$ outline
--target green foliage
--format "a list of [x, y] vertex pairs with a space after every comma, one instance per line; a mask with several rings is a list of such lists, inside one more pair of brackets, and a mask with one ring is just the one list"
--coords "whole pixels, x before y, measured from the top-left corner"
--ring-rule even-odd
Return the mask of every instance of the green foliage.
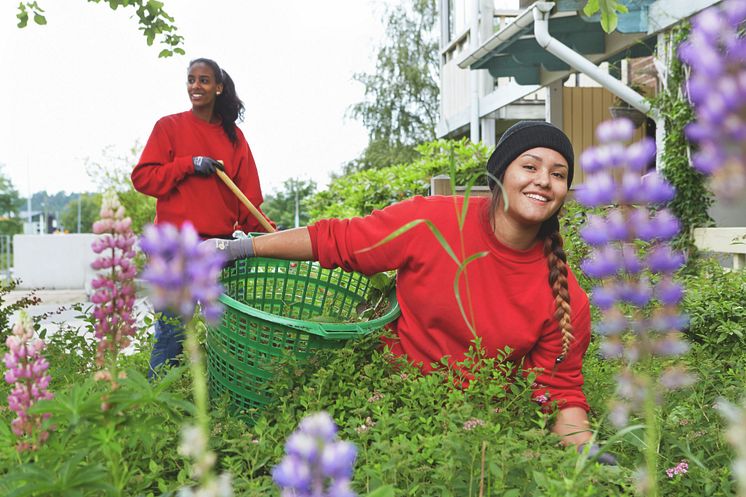
[[[367, 215], [374, 209], [379, 209], [416, 195], [428, 195], [431, 176], [450, 173], [451, 162], [455, 163], [457, 184], [465, 184], [473, 175], [484, 173], [488, 154], [488, 148], [481, 144], [474, 144], [464, 139], [459, 141], [439, 140], [425, 143], [416, 147], [420, 157], [410, 163], [378, 169], [365, 170], [335, 178], [326, 190], [318, 193], [309, 199], [310, 216], [312, 220], [331, 217], [342, 218]], [[344, 203], [340, 203], [338, 199], [344, 199]]]
[[369, 145], [360, 157], [346, 166], [348, 171], [383, 167], [411, 161], [415, 156], [414, 147], [419, 143], [434, 139], [439, 110], [439, 89], [438, 78], [439, 58], [436, 26], [437, 9], [435, 0], [416, 0], [412, 2], [398, 3], [388, 11], [386, 21], [386, 42], [378, 51], [375, 74], [356, 74], [353, 78], [365, 86], [366, 100], [350, 107], [350, 114], [353, 118], [360, 119], [369, 132]]
[[316, 191], [316, 183], [311, 180], [308, 181], [291, 178], [283, 182], [283, 189], [266, 196], [261, 208], [265, 214], [277, 224], [278, 228], [290, 228], [295, 227], [296, 194], [297, 194], [299, 226], [303, 226], [307, 225], [309, 220], [308, 207], [308, 200]]
[[5, 344], [7, 338], [10, 333], [10, 326], [11, 318], [19, 311], [40, 303], [40, 299], [36, 296], [35, 291], [30, 291], [11, 303], [6, 303], [10, 295], [17, 287], [21, 280], [11, 279], [0, 282], [0, 343]]
[[696, 274], [687, 276], [683, 281], [687, 290], [683, 303], [683, 310], [690, 318], [689, 328], [685, 332], [689, 339], [701, 343], [715, 354], [730, 354], [735, 350], [743, 350], [746, 346], [746, 271], [729, 271], [723, 268], [715, 261], [704, 261]]
[[[161, 44], [166, 47], [161, 50], [158, 57], [169, 57], [175, 54], [185, 55], [183, 44], [184, 38], [180, 35], [176, 34], [177, 28], [172, 17], [163, 9], [164, 3], [156, 0], [103, 0], [113, 10], [123, 7], [133, 7], [138, 20], [139, 27], [146, 39], [148, 46], [151, 46], [157, 37]], [[19, 28], [27, 27], [30, 13], [36, 25], [46, 25], [47, 21], [43, 10], [36, 1], [30, 2], [20, 2], [17, 15]], [[101, 3], [102, 0], [87, 0], [91, 3]]]
[[152, 223], [155, 217], [156, 199], [136, 191], [132, 184], [130, 175], [139, 154], [140, 147], [137, 143], [124, 154], [115, 154], [112, 149], [106, 149], [103, 153], [104, 160], [100, 162], [88, 160], [86, 166], [87, 173], [97, 186], [100, 192], [112, 189], [117, 193], [120, 202], [125, 209], [127, 216], [132, 219], [132, 228], [135, 234], [141, 234], [145, 225]]
[[15, 188], [11, 181], [5, 174], [4, 167], [0, 164], [0, 235], [10, 235], [17, 234], [22, 232], [22, 222], [18, 217], [18, 212], [21, 204], [18, 192]]
[[674, 240], [673, 246], [691, 253], [696, 253], [691, 233], [692, 228], [711, 226], [713, 222], [707, 211], [714, 201], [711, 192], [707, 189], [704, 176], [691, 166], [689, 145], [684, 134], [684, 127], [693, 120], [693, 111], [683, 92], [683, 85], [686, 77], [684, 66], [675, 55], [675, 47], [688, 36], [689, 27], [686, 23], [672, 29], [668, 36], [667, 45], [673, 54], [668, 71], [668, 78], [665, 87], [653, 101], [653, 107], [664, 117], [666, 133], [662, 155], [662, 174], [676, 189], [676, 196], [668, 206], [681, 222], [682, 226], [681, 234]]
[[[535, 374], [510, 378], [513, 366], [503, 359], [480, 359], [484, 355], [473, 352], [461, 366], [476, 373], [466, 389], [462, 371], [441, 366], [437, 372], [424, 376], [414, 367], [382, 350], [376, 336], [349, 343], [344, 349], [318, 354], [310, 365], [283, 365], [274, 386], [277, 402], [243, 435], [251, 441], [237, 446], [240, 432], [231, 435], [220, 450], [229, 450], [236, 457], [220, 459], [232, 473], [242, 475], [236, 494], [255, 495], [270, 494], [272, 486], [267, 470], [282, 456], [282, 440], [291, 433], [305, 414], [320, 410], [328, 410], [339, 426], [341, 438], [354, 442], [359, 448], [353, 487], [360, 493], [371, 492], [388, 485], [393, 486], [395, 496], [437, 495], [442, 496], [478, 496], [483, 483], [484, 495], [579, 495], [610, 496], [627, 487], [628, 470], [607, 471], [589, 461], [581, 465], [574, 449], [563, 448], [548, 430], [553, 416], [542, 413], [538, 405], [530, 400]], [[239, 464], [238, 454], [244, 454], [243, 464]]]
[[606, 33], [610, 33], [615, 30], [618, 22], [618, 14], [628, 12], [628, 8], [623, 2], [623, 0], [588, 0], [582, 12], [587, 16], [591, 16], [600, 11], [601, 15], [601, 23], [602, 27]]
[[60, 216], [60, 221], [65, 230], [71, 233], [78, 233], [78, 209], [80, 205], [80, 233], [91, 233], [93, 224], [99, 217], [102, 195], [99, 193], [89, 194], [91, 193], [80, 194], [80, 197], [67, 203]]

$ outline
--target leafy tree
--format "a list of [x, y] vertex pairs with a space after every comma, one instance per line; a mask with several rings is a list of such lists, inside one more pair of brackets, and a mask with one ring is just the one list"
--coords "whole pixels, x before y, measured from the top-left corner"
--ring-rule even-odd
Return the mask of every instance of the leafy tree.
[[[152, 45], [157, 36], [162, 46], [166, 47], [161, 50], [158, 57], [169, 57], [175, 54], [183, 55], [185, 51], [182, 47], [184, 38], [176, 33], [177, 28], [173, 22], [175, 20], [163, 9], [164, 3], [156, 0], [103, 0], [113, 10], [122, 7], [133, 7], [138, 20], [139, 28], [146, 38], [148, 46]], [[36, 1], [31, 2], [26, 1], [19, 4], [17, 16], [19, 28], [27, 27], [30, 15], [37, 25], [46, 25], [47, 21], [43, 10]], [[101, 3], [101, 0], [87, 0], [92, 3]]]
[[136, 191], [132, 184], [130, 176], [132, 169], [136, 163], [141, 150], [140, 144], [136, 143], [123, 155], [116, 155], [110, 147], [103, 151], [104, 161], [99, 162], [88, 160], [86, 166], [87, 173], [96, 184], [100, 192], [112, 189], [116, 192], [127, 214], [132, 220], [132, 228], [135, 233], [140, 234], [145, 225], [154, 222], [156, 199]]
[[78, 233], [78, 207], [80, 204], [80, 233], [91, 233], [93, 224], [99, 217], [102, 195], [99, 193], [85, 193], [68, 203], [60, 215], [60, 223], [65, 230], [71, 233]]
[[2, 164], [0, 166], [0, 234], [5, 235], [17, 234], [22, 232], [22, 222], [18, 216], [18, 212], [20, 205], [20, 199], [17, 191], [9, 178], [5, 175]]
[[418, 156], [414, 146], [420, 143], [434, 139], [439, 110], [438, 59], [438, 45], [436, 32], [437, 10], [435, 0], [414, 0], [410, 2], [398, 4], [388, 11], [386, 22], [386, 42], [378, 51], [375, 74], [357, 73], [354, 78], [365, 86], [366, 100], [350, 107], [350, 116], [360, 119], [369, 132], [369, 144], [360, 157], [347, 165], [346, 171], [375, 168], [412, 161]]
[[299, 225], [302, 226], [308, 224], [309, 218], [308, 200], [316, 191], [317, 184], [311, 180], [307, 181], [290, 178], [283, 183], [283, 189], [275, 192], [267, 196], [262, 206], [262, 210], [278, 225], [278, 228], [290, 228], [295, 226], [296, 192], [298, 201], [299, 213]]

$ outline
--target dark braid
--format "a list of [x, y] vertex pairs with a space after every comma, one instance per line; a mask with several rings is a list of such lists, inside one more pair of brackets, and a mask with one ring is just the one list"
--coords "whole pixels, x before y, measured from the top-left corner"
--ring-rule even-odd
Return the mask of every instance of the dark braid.
[[562, 334], [562, 352], [556, 359], [557, 364], [561, 363], [567, 356], [571, 342], [574, 338], [572, 332], [570, 297], [568, 286], [568, 272], [566, 255], [563, 248], [563, 240], [560, 234], [558, 215], [556, 214], [542, 224], [539, 235], [544, 241], [544, 253], [547, 260], [549, 271], [549, 284], [552, 290], [556, 308], [554, 316], [558, 323]]
[[215, 76], [216, 83], [223, 85], [223, 90], [217, 97], [215, 103], [214, 113], [220, 117], [222, 128], [232, 143], [236, 146], [237, 140], [236, 125], [236, 121], [243, 121], [244, 111], [244, 104], [237, 95], [234, 82], [227, 72], [220, 68], [216, 62], [210, 59], [204, 58], [198, 58], [190, 62], [189, 67], [195, 64], [200, 63], [207, 65], [212, 69]]

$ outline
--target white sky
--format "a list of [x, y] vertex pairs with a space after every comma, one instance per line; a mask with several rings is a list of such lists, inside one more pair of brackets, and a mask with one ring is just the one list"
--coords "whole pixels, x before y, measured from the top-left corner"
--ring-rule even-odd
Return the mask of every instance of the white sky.
[[97, 160], [107, 146], [122, 155], [139, 140], [143, 145], [158, 117], [190, 109], [185, 83], [188, 60], [199, 57], [214, 58], [235, 80], [238, 93], [246, 105], [245, 121], [241, 126], [253, 151], [264, 192], [269, 193], [289, 177], [312, 179], [325, 186], [330, 172], [337, 171], [343, 163], [358, 156], [367, 143], [367, 132], [358, 121], [343, 117], [348, 107], [364, 99], [364, 86], [352, 80], [353, 73], [374, 71], [376, 50], [383, 40], [383, 0], [212, 0], [208, 2], [165, 0], [165, 10], [172, 15], [185, 40], [186, 55], [159, 60], [157, 43], [148, 48], [130, 8], [113, 11], [106, 5], [79, 0], [38, 0], [46, 12], [48, 25], [16, 28], [17, 1], [0, 1], [0, 58], [3, 70], [0, 79], [0, 94], [5, 102], [0, 113], [0, 163], [22, 196], [38, 191], [93, 191], [95, 187], [85, 170], [85, 158]]

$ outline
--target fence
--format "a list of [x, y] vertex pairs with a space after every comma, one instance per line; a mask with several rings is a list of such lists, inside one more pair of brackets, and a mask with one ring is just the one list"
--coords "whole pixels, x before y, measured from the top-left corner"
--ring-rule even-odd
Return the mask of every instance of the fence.
[[694, 228], [693, 233], [695, 244], [700, 250], [715, 252], [725, 254], [732, 257], [732, 270], [741, 270], [746, 269], [746, 227], [731, 227], [729, 228]]

